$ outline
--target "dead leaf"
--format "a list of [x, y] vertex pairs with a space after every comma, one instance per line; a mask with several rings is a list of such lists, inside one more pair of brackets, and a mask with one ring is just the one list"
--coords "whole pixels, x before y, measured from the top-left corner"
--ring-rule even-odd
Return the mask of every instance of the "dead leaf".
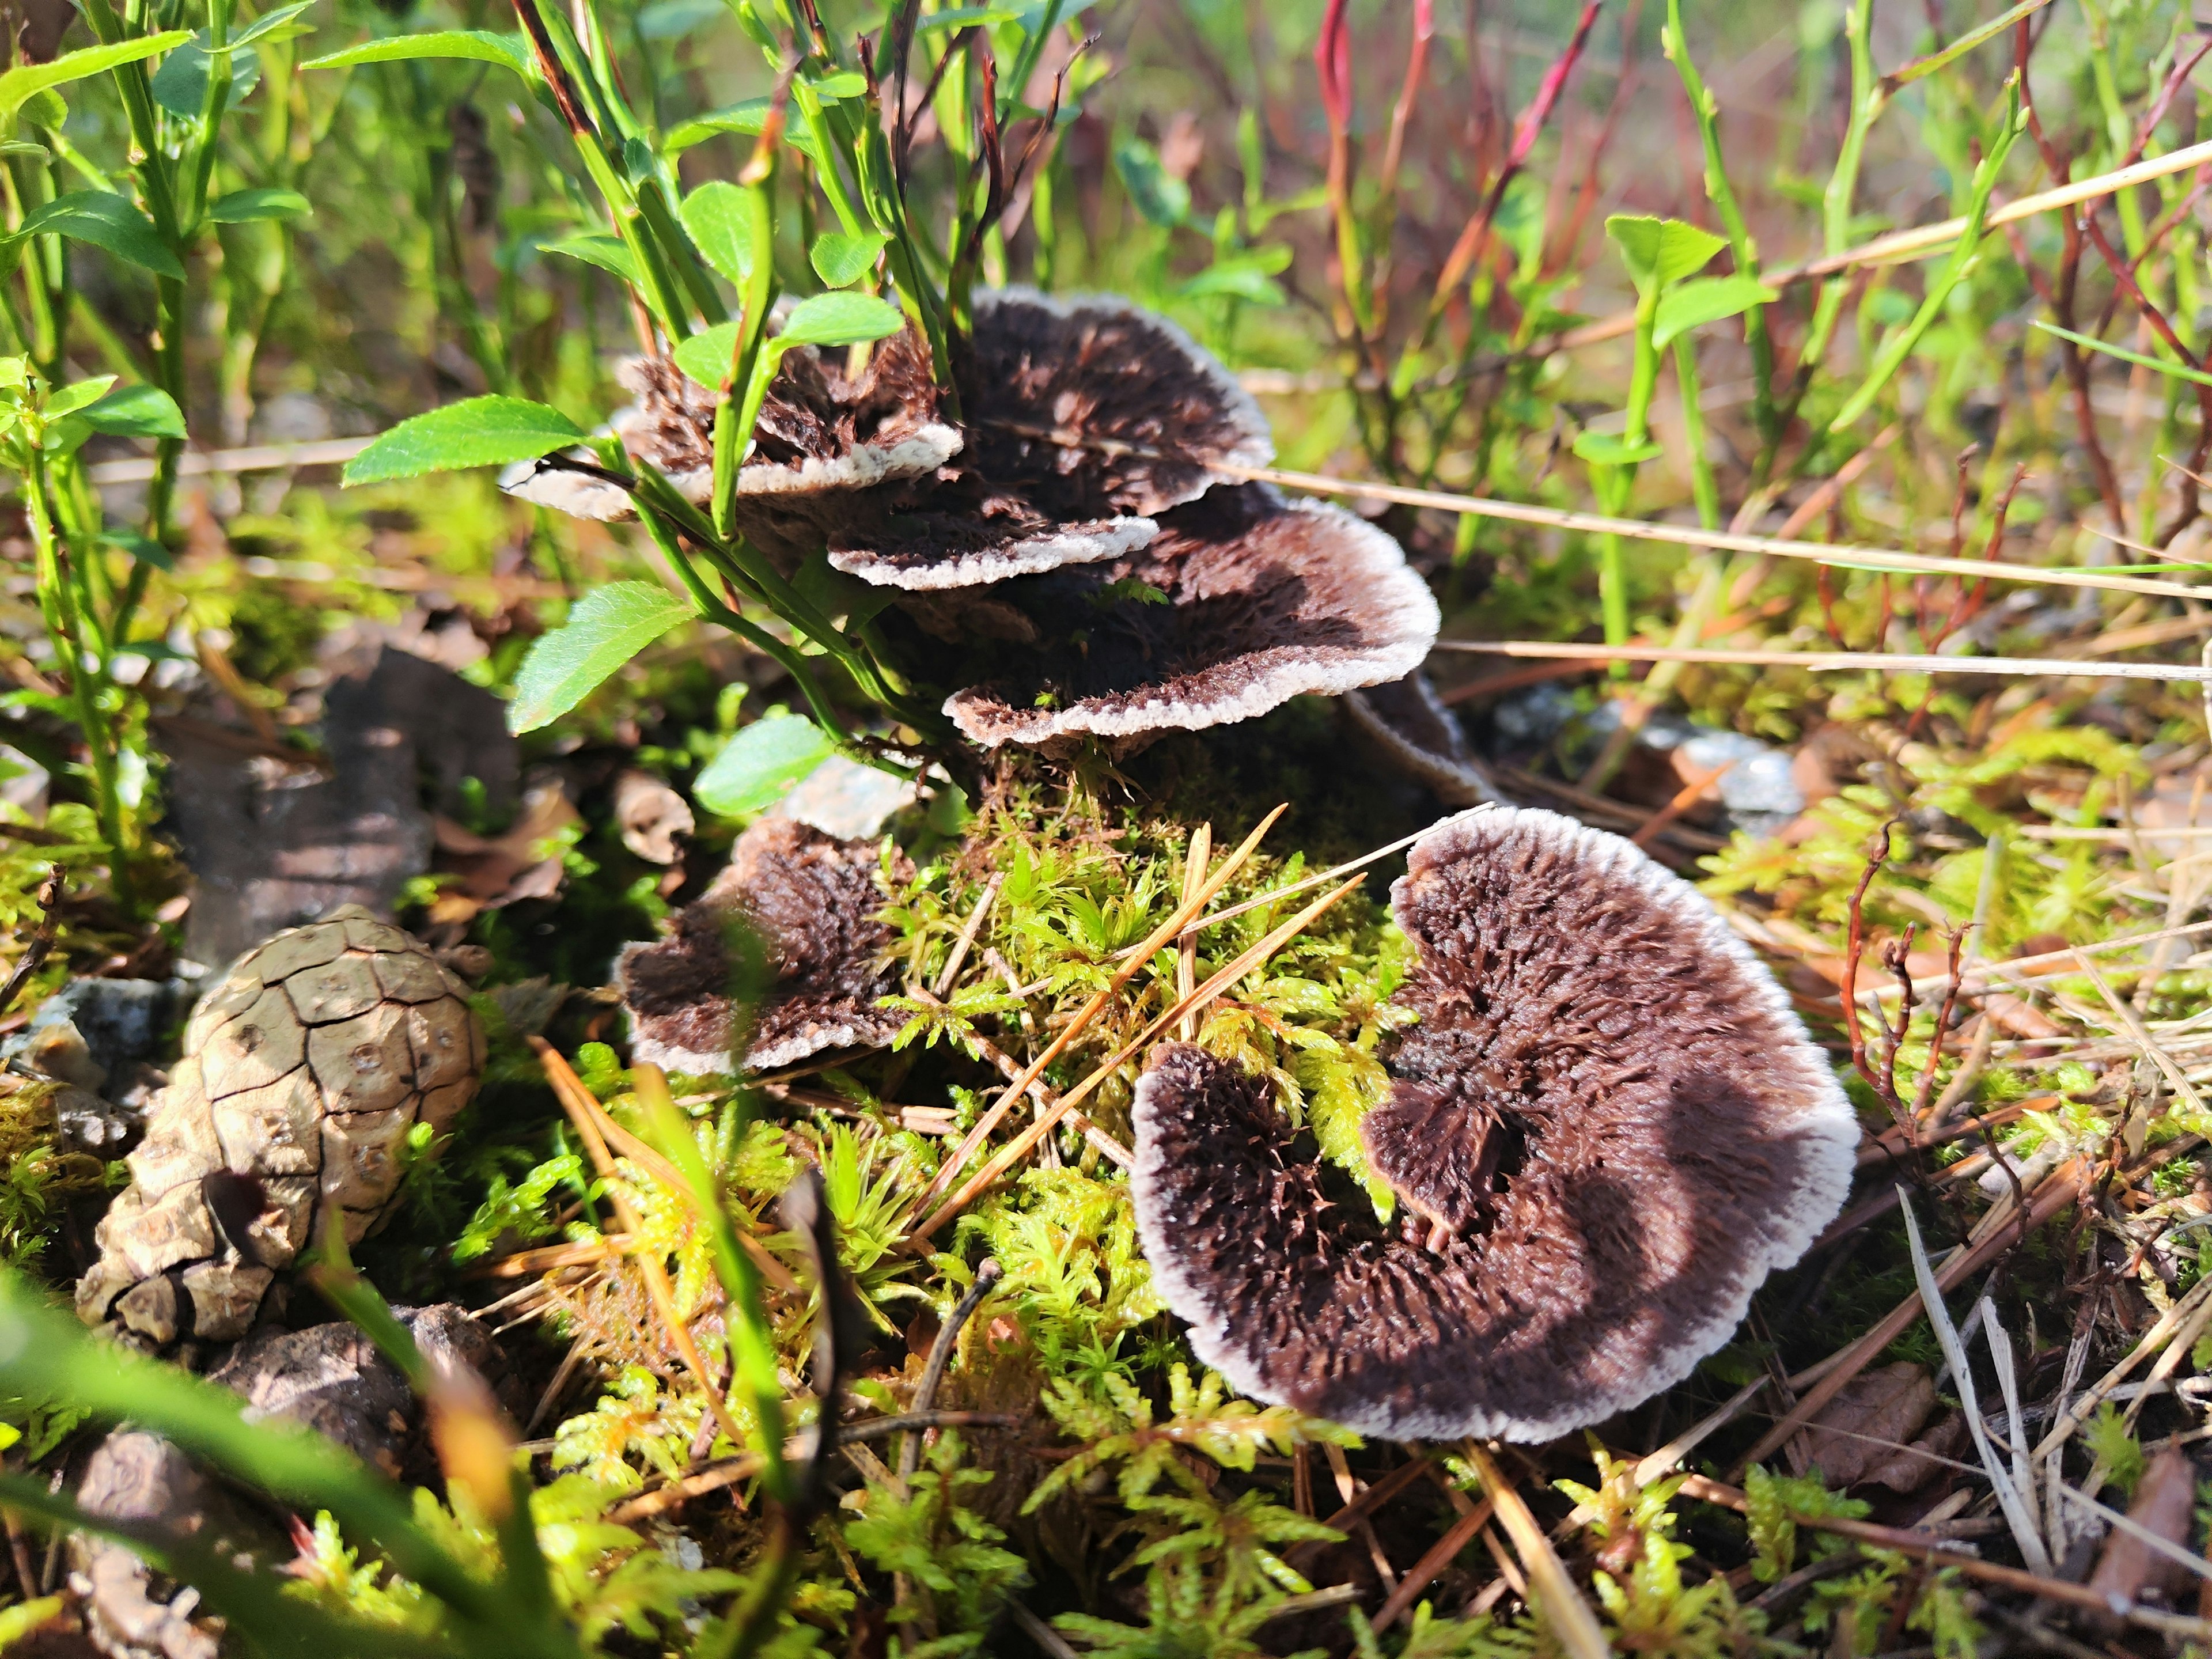
[[[2154, 1457], [2138, 1486], [2127, 1517], [2155, 1536], [2187, 1547], [2197, 1474], [2193, 1462], [2182, 1449], [2170, 1444]], [[2108, 1534], [2089, 1587], [2108, 1597], [2130, 1602], [2154, 1590], [2168, 1598], [2185, 1587], [2192, 1576], [2179, 1564], [2156, 1551], [2137, 1536], [2114, 1526]]]
[[1808, 1425], [1805, 1455], [1809, 1464], [1819, 1467], [1832, 1486], [1840, 1488], [1875, 1483], [1900, 1492], [1910, 1492], [1929, 1479], [1939, 1466], [1912, 1452], [1908, 1443], [1934, 1413], [1937, 1395], [1929, 1373], [1916, 1363], [1903, 1361], [1854, 1377]]
[[675, 864], [683, 856], [678, 837], [690, 836], [696, 825], [689, 804], [663, 780], [644, 771], [630, 768], [617, 775], [612, 789], [615, 815], [623, 843], [641, 860], [665, 866]]
[[559, 772], [535, 768], [525, 781], [521, 809], [512, 826], [496, 836], [484, 836], [442, 815], [434, 819], [439, 870], [460, 878], [443, 887], [431, 908], [430, 919], [438, 924], [465, 922], [481, 911], [532, 898], [549, 898], [559, 892], [563, 868], [560, 833], [582, 821]]

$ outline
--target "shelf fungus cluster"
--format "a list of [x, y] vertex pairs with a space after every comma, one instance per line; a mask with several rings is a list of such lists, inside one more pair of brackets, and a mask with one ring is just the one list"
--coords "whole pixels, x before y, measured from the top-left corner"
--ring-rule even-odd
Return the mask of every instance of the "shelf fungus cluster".
[[[737, 527], [787, 573], [821, 549], [836, 570], [898, 592], [886, 623], [927, 678], [953, 688], [944, 711], [972, 741], [1057, 748], [1093, 737], [1127, 748], [1167, 729], [1202, 727], [1252, 717], [1300, 693], [1334, 694], [1400, 679], [1418, 669], [1437, 634], [1438, 608], [1394, 540], [1352, 514], [1235, 478], [1273, 458], [1265, 418], [1233, 377], [1173, 325], [1109, 296], [1061, 297], [1016, 289], [980, 295], [956, 365], [962, 418], [952, 423], [911, 333], [884, 342], [856, 375], [811, 347], [786, 354], [737, 481]], [[659, 359], [630, 365], [623, 379], [638, 400], [611, 422], [625, 447], [696, 501], [710, 491], [713, 393]], [[631, 504], [620, 487], [552, 462], [518, 468], [505, 482], [514, 494], [590, 517], [623, 517]]]
[[127, 1340], [156, 1349], [183, 1340], [228, 1341], [246, 1335], [275, 1277], [307, 1246], [319, 1207], [334, 1206], [354, 1243], [386, 1220], [398, 1193], [409, 1134], [420, 1124], [441, 1135], [475, 1092], [484, 1059], [484, 1036], [461, 984], [416, 939], [350, 904], [319, 921], [278, 933], [242, 958], [192, 1013], [180, 1059], [149, 1112], [145, 1139], [126, 1160], [132, 1177], [95, 1230], [99, 1257], [77, 1285], [76, 1310], [88, 1324], [112, 1323]]
[[1243, 1391], [1393, 1438], [1496, 1436], [1536, 1441], [1604, 1419], [1679, 1381], [1733, 1334], [1765, 1276], [1798, 1260], [1847, 1195], [1858, 1132], [1847, 1101], [1771, 978], [1693, 890], [1625, 841], [1544, 811], [1479, 809], [1443, 821], [1416, 844], [1392, 898], [1420, 961], [1400, 996], [1419, 1017], [1387, 1057], [1394, 1087], [1360, 1126], [1368, 1163], [1397, 1194], [1398, 1213], [1389, 1224], [1334, 1180], [1276, 1103], [1272, 1084], [1188, 1044], [1159, 1048], [1137, 1091], [1134, 1188], [1140, 1237], [1158, 1281], [1200, 1355]]
[[[699, 899], [678, 913], [666, 938], [625, 947], [616, 972], [630, 1017], [633, 1059], [694, 1076], [727, 1073], [741, 1036], [744, 1067], [758, 1072], [782, 1066], [829, 1049], [887, 1044], [906, 1017], [877, 1005], [899, 988], [888, 965], [892, 934], [878, 916], [887, 897], [878, 879], [888, 852], [895, 878], [911, 877], [911, 866], [896, 847], [879, 841], [842, 841], [786, 817], [757, 822], [738, 840], [729, 864]], [[735, 1029], [739, 1005], [751, 1003], [750, 1030]]]

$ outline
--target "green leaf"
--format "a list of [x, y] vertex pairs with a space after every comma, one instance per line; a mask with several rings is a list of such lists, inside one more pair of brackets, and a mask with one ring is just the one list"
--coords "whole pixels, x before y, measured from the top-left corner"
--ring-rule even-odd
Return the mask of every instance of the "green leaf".
[[481, 31], [438, 31], [365, 42], [312, 60], [300, 66], [303, 69], [337, 68], [419, 58], [440, 58], [478, 61], [507, 67], [527, 81], [538, 78], [534, 59], [520, 35]]
[[805, 83], [816, 97], [825, 104], [863, 97], [867, 88], [866, 77], [856, 70], [844, 70]]
[[853, 234], [833, 231], [818, 236], [810, 252], [810, 262], [825, 286], [835, 290], [849, 286], [867, 273], [890, 238], [884, 233], [869, 232]]
[[184, 416], [169, 394], [157, 387], [142, 384], [116, 388], [81, 410], [77, 416], [95, 431], [115, 435], [182, 440], [187, 436]]
[[2036, 319], [2032, 325], [2084, 348], [2178, 379], [2197, 384], [2212, 385], [2212, 374], [2192, 369], [2183, 364], [2123, 348], [2075, 331]]
[[722, 181], [704, 184], [684, 198], [679, 210], [682, 221], [704, 258], [720, 274], [742, 289], [751, 279], [758, 251], [755, 246], [754, 217], [756, 190]]
[[470, 398], [406, 420], [383, 434], [345, 466], [343, 481], [347, 486], [414, 477], [425, 473], [536, 459], [581, 441], [586, 434], [558, 411], [545, 405], [511, 397], [489, 396]]
[[1741, 274], [1686, 282], [1665, 294], [1658, 302], [1654, 345], [1663, 348], [1680, 334], [1705, 324], [1735, 316], [1760, 305], [1774, 302], [1780, 295], [1753, 276]]
[[811, 721], [799, 714], [772, 714], [741, 729], [702, 770], [695, 781], [693, 794], [700, 805], [720, 817], [740, 819], [756, 817], [776, 803], [794, 785], [836, 751], [832, 741]]
[[1648, 441], [1640, 446], [1630, 447], [1621, 434], [1585, 431], [1579, 434], [1572, 446], [1572, 453], [1587, 462], [1616, 465], [1635, 465], [1661, 458], [1665, 452], [1659, 444]]
[[603, 270], [632, 284], [640, 281], [632, 252], [617, 236], [609, 232], [580, 232], [542, 245], [542, 251], [582, 261]]
[[57, 234], [101, 247], [124, 259], [160, 275], [181, 280], [185, 274], [181, 262], [161, 238], [151, 220], [126, 197], [110, 191], [89, 190], [68, 193], [27, 213], [9, 243], [35, 234]]
[[234, 223], [302, 217], [312, 214], [312, 205], [301, 192], [279, 187], [246, 189], [227, 193], [209, 204], [209, 217], [217, 223]]
[[[101, 533], [100, 541], [130, 555], [134, 559], [165, 572], [174, 569], [174, 556], [170, 550], [159, 542], [137, 532], [126, 530], [111, 530]], [[145, 642], [133, 642], [131, 649], [143, 652], [146, 649]]]
[[730, 320], [705, 330], [677, 344], [672, 355], [678, 367], [698, 385], [711, 389], [719, 389], [731, 374], [740, 323]]
[[35, 93], [101, 73], [120, 65], [147, 59], [179, 46], [191, 38], [189, 31], [172, 31], [134, 40], [90, 47], [64, 54], [48, 64], [22, 65], [0, 75], [0, 121], [10, 121], [27, 100]]
[[295, 0], [293, 3], [278, 8], [257, 18], [245, 28], [229, 38], [229, 45], [232, 49], [245, 47], [268, 36], [311, 8], [317, 0]]
[[1141, 216], [1150, 223], [1165, 229], [1185, 223], [1191, 210], [1191, 195], [1188, 184], [1166, 172], [1152, 146], [1133, 135], [1117, 142], [1113, 151], [1113, 163], [1116, 173]]
[[[664, 154], [672, 158], [684, 150], [721, 132], [756, 137], [764, 131], [771, 100], [763, 97], [747, 100], [720, 111], [683, 122], [672, 129], [662, 145]], [[818, 164], [820, 156], [811, 135], [803, 124], [786, 124], [783, 141]]]
[[1234, 297], [1261, 305], [1279, 306], [1287, 302], [1284, 289], [1272, 277], [1289, 264], [1292, 252], [1287, 246], [1273, 245], [1216, 258], [1213, 264], [1178, 285], [1175, 292], [1183, 298]]
[[515, 677], [515, 696], [507, 710], [508, 728], [517, 735], [540, 728], [572, 709], [587, 695], [653, 641], [696, 613], [690, 603], [653, 583], [628, 580], [594, 589], [576, 604], [565, 625], [535, 640]]
[[1640, 293], [1662, 288], [1696, 273], [1727, 245], [1725, 240], [1686, 222], [1646, 216], [1614, 215], [1606, 220], [1607, 232], [1618, 246], [1632, 278]]
[[[210, 35], [204, 28], [166, 58], [151, 79], [150, 90], [157, 106], [181, 119], [196, 120], [203, 112], [213, 52], [210, 50]], [[242, 103], [259, 81], [260, 65], [257, 53], [227, 50], [230, 79], [228, 102], [233, 108]]]
[[899, 307], [877, 296], [854, 293], [830, 293], [811, 296], [793, 307], [774, 343], [781, 349], [799, 345], [843, 346], [884, 338], [898, 332], [905, 322]]
[[55, 391], [47, 398], [45, 412], [51, 418], [74, 412], [96, 402], [112, 388], [118, 377], [112, 374], [95, 377], [79, 381]]

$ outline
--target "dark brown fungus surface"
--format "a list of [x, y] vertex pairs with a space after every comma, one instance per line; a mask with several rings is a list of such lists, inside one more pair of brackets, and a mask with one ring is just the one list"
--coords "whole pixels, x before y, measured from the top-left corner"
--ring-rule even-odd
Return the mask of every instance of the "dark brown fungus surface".
[[963, 658], [982, 669], [982, 682], [952, 696], [945, 709], [966, 736], [984, 745], [1054, 744], [1090, 734], [1116, 739], [1253, 718], [1301, 693], [1332, 694], [1402, 678], [1419, 665], [1435, 640], [1440, 619], [1434, 599], [1392, 538], [1356, 516], [1325, 504], [1286, 501], [1268, 485], [1218, 487], [1197, 501], [1164, 512], [1157, 540], [1113, 565], [1060, 572], [993, 591], [1033, 624], [1030, 636]]
[[1800, 1257], [1847, 1194], [1858, 1131], [1846, 1098], [1768, 974], [1693, 890], [1620, 839], [1547, 811], [1482, 808], [1443, 821], [1415, 846], [1393, 905], [1420, 959], [1401, 998], [1420, 1015], [1389, 1058], [1394, 1091], [1361, 1125], [1369, 1161], [1401, 1200], [1394, 1225], [1325, 1185], [1310, 1141], [1294, 1133], [1268, 1083], [1188, 1044], [1163, 1047], [1137, 1090], [1134, 1190], [1142, 1243], [1170, 1304], [1190, 1323], [1194, 1349], [1242, 1390], [1396, 1439], [1494, 1435], [1534, 1442], [1601, 1420], [1676, 1382], [1731, 1336], [1763, 1278]]
[[[887, 898], [878, 879], [883, 854], [879, 841], [840, 841], [788, 818], [758, 821], [739, 837], [728, 866], [700, 898], [677, 914], [667, 938], [625, 948], [616, 971], [631, 1019], [633, 1057], [671, 1070], [701, 1075], [732, 1071], [732, 994], [746, 970], [743, 927], [758, 939], [763, 980], [744, 1065], [756, 1071], [786, 1065], [825, 1049], [887, 1043], [904, 1018], [875, 1005], [898, 988], [884, 961], [892, 937], [878, 916]], [[911, 874], [902, 854], [893, 853], [898, 875]]]
[[[962, 448], [961, 434], [939, 416], [939, 393], [929, 375], [927, 349], [906, 332], [883, 343], [858, 377], [846, 376], [836, 355], [805, 347], [786, 354], [757, 420], [752, 448], [738, 474], [742, 498], [801, 497], [824, 493], [865, 491], [886, 481], [926, 475], [947, 464]], [[629, 453], [656, 466], [686, 498], [703, 505], [712, 495], [714, 392], [692, 380], [666, 358], [638, 358], [623, 363], [617, 379], [637, 400], [614, 415], [609, 425]], [[633, 510], [627, 491], [587, 475], [526, 463], [510, 470], [501, 482], [511, 494], [580, 516], [606, 520], [629, 518]]]
[[971, 429], [967, 464], [996, 483], [1022, 487], [1051, 516], [1073, 521], [1121, 513], [1150, 516], [1198, 497], [1223, 478], [1213, 465], [1267, 466], [1274, 454], [1266, 417], [1232, 374], [1173, 323], [1115, 295], [1053, 295], [1018, 287], [978, 295], [963, 389]]
[[[1111, 297], [1049, 298], [1025, 289], [982, 295], [958, 370], [966, 424], [957, 430], [942, 421], [925, 350], [909, 332], [884, 342], [855, 380], [812, 349], [789, 353], [769, 391], [738, 485], [738, 528], [787, 571], [822, 547], [836, 568], [872, 582], [926, 595], [1125, 557], [1154, 538], [1157, 513], [1200, 495], [1220, 477], [1214, 466], [1266, 465], [1273, 453], [1263, 416], [1231, 375], [1172, 324]], [[655, 465], [690, 500], [705, 501], [711, 489], [714, 394], [664, 359], [629, 362], [621, 378], [638, 399], [611, 422], [629, 452]], [[510, 471], [507, 487], [526, 498], [586, 517], [628, 517], [631, 504], [621, 488], [576, 471], [532, 464]]]
[[1425, 673], [1417, 672], [1401, 680], [1346, 693], [1342, 702], [1351, 720], [1392, 767], [1427, 787], [1445, 805], [1462, 807], [1506, 799], [1467, 743], [1455, 718], [1437, 695]]

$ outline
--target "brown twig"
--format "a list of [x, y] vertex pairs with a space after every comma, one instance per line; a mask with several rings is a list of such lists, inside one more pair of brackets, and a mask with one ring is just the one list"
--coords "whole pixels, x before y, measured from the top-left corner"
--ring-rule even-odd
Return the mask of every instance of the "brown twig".
[[[975, 1282], [962, 1297], [934, 1340], [913, 1400], [913, 1412], [926, 1414], [931, 1411], [937, 1390], [964, 1325], [1003, 1276], [1003, 1268], [995, 1258], [988, 1257], [978, 1266]], [[902, 1481], [911, 1478], [919, 1468], [922, 1436], [918, 1432], [908, 1435], [902, 1442], [897, 1472]]]
[[65, 867], [58, 862], [50, 866], [48, 874], [35, 898], [43, 915], [25, 946], [4, 985], [0, 985], [0, 1016], [3, 1016], [43, 964], [56, 943], [60, 923], [58, 907], [66, 878]]

